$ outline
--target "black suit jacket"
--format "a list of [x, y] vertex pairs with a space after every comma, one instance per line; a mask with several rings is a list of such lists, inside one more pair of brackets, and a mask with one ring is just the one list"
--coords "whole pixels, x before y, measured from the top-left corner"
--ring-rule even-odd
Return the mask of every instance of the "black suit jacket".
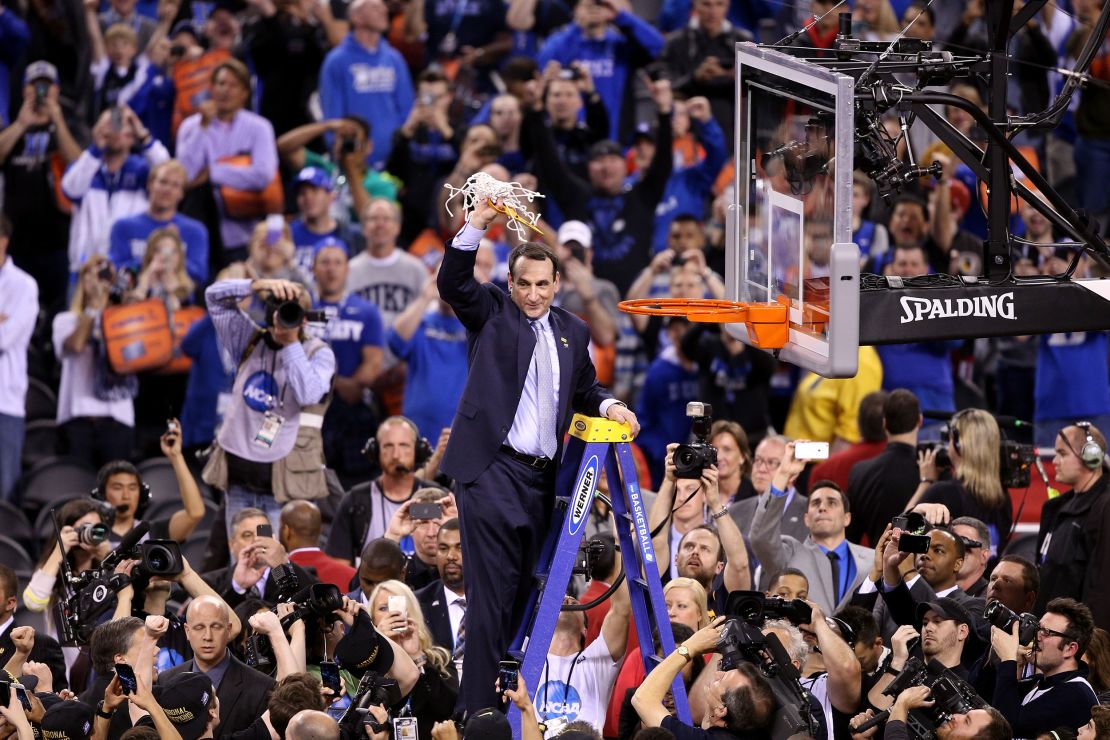
[[858, 463], [852, 468], [846, 493], [851, 504], [852, 520], [846, 528], [846, 537], [852, 542], [861, 542], [863, 535], [867, 534], [872, 548], [877, 543], [887, 525], [893, 517], [901, 513], [919, 485], [920, 473], [917, 465], [915, 448], [905, 443], [891, 442], [874, 458]]
[[[220, 723], [215, 732], [215, 739], [225, 738], [237, 731], [247, 728], [267, 710], [269, 697], [275, 682], [272, 678], [257, 671], [241, 662], [233, 655], [229, 655], [230, 664], [216, 692], [219, 702]], [[200, 671], [195, 666], [194, 659], [160, 673], [158, 681], [188, 671]]]
[[441, 580], [437, 579], [415, 593], [424, 615], [424, 619], [436, 645], [445, 648], [451, 653], [454, 649], [454, 635], [449, 617], [448, 606], [444, 596], [444, 587]]
[[[439, 294], [454, 310], [467, 331], [469, 375], [453, 422], [451, 438], [440, 469], [461, 483], [471, 484], [488, 467], [512, 426], [536, 344], [536, 338], [527, 318], [506, 293], [492, 284], [479, 284], [473, 274], [476, 252], [457, 249], [448, 244], [438, 276]], [[563, 309], [551, 307], [550, 320], [559, 361], [560, 379], [557, 430], [561, 448], [563, 433], [568, 427], [574, 411], [593, 416], [599, 415], [600, 404], [611, 396], [598, 382], [588, 350], [590, 339], [589, 330], [582, 320]]]
[[[56, 639], [41, 632], [35, 632], [34, 645], [27, 660], [46, 664], [50, 669], [52, 674], [53, 688], [55, 692], [69, 687], [67, 677], [64, 657], [60, 646]], [[11, 630], [18, 626], [13, 623], [0, 637], [0, 669], [15, 655], [15, 648], [10, 636]]]
[[[230, 608], [234, 609], [247, 598], [246, 594], [236, 593], [232, 583], [232, 577], [234, 573], [234, 566], [230, 566], [203, 574], [202, 578], [217, 592]], [[314, 574], [293, 563], [290, 563], [296, 572], [299, 580], [300, 588], [304, 588], [311, 584], [319, 581]], [[266, 584], [264, 588], [264, 601], [274, 604], [278, 591], [271, 571], [267, 576]]]

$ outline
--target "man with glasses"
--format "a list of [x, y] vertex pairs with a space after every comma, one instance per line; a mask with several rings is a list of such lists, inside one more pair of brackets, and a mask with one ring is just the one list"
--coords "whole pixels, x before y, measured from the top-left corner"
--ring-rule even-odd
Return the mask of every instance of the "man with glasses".
[[1102, 431], [1087, 422], [1077, 422], [1060, 430], [1055, 441], [1054, 469], [1057, 482], [1071, 487], [1071, 491], [1048, 501], [1043, 508], [1037, 546], [1042, 588], [1038, 595], [1036, 613], [1043, 612], [1047, 603], [1058, 597], [1070, 596], [1088, 604], [1097, 626], [1110, 630], [1110, 600], [1099, 582], [1102, 564], [1110, 562], [1110, 538], [1103, 535], [1110, 524], [1110, 509], [1107, 505], [1106, 441]]
[[[754, 569], [756, 562], [747, 537], [758, 506], [767, 505], [771, 482], [781, 463], [790, 438], [780, 435], [770, 435], [762, 440], [756, 448], [753, 458], [751, 481], [757, 496], [741, 500], [730, 507], [729, 512], [743, 536], [748, 549], [749, 561]], [[807, 505], [807, 497], [794, 488], [794, 477], [790, 477], [786, 493], [786, 500], [781, 519], [781, 534], [789, 536], [803, 542], [809, 534], [804, 522]], [[763, 583], [756, 586], [765, 588], [767, 584]]]
[[1081, 659], [1091, 639], [1095, 627], [1090, 608], [1072, 598], [1057, 598], [1048, 603], [1033, 645], [1033, 663], [1036, 673], [1031, 679], [1017, 680], [1017, 658], [1020, 647], [1017, 626], [1009, 633], [992, 626], [992, 645], [1000, 660], [993, 704], [1011, 721], [1015, 737], [1034, 737], [1061, 727], [1077, 729], [1089, 721], [1092, 707], [1099, 702], [1087, 678], [1089, 668]]

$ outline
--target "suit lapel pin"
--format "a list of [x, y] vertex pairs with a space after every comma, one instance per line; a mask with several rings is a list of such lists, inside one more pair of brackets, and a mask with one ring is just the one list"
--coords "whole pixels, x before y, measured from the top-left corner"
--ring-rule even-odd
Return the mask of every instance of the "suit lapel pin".
[[569, 343], [566, 337], [560, 337], [560, 340], [564, 348], [569, 349]]

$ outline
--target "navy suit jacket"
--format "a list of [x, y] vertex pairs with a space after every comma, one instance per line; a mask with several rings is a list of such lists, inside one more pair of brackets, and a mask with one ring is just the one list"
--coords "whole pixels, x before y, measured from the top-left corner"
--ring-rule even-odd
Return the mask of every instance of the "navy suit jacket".
[[426, 624], [435, 644], [446, 649], [450, 652], [454, 651], [454, 635], [444, 594], [444, 587], [441, 580], [437, 579], [414, 593], [421, 606]]
[[[487, 469], [512, 426], [536, 344], [536, 338], [527, 318], [506, 293], [492, 284], [479, 284], [472, 274], [476, 252], [457, 249], [448, 243], [438, 276], [439, 295], [451, 306], [467, 331], [469, 375], [453, 422], [451, 438], [440, 469], [464, 484], [472, 483]], [[612, 397], [598, 382], [588, 350], [590, 337], [588, 328], [582, 320], [563, 309], [551, 307], [550, 317], [560, 368], [559, 406], [557, 428], [560, 444], [575, 411], [592, 416], [599, 415], [601, 402]]]

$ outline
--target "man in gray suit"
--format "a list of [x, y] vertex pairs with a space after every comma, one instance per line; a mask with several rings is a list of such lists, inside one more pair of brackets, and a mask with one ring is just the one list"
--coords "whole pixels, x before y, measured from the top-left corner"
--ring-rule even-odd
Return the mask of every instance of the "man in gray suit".
[[768, 579], [772, 578], [786, 567], [796, 568], [807, 576], [809, 583], [809, 599], [819, 605], [825, 613], [832, 614], [848, 604], [852, 594], [870, 571], [874, 560], [874, 550], [847, 542], [844, 530], [851, 519], [848, 498], [836, 484], [830, 481], [820, 481], [813, 484], [803, 519], [808, 533], [803, 540], [783, 533], [782, 518], [790, 485], [803, 469], [806, 461], [794, 459], [794, 443], [786, 443], [782, 460], [772, 478], [767, 497], [757, 507], [749, 534], [752, 547]]
[[[758, 583], [755, 582], [755, 571], [758, 565], [748, 536], [758, 505], [766, 502], [771, 481], [780, 464], [790, 438], [780, 435], [771, 435], [763, 439], [754, 452], [751, 479], [753, 487], [757, 492], [757, 496], [741, 500], [731, 505], [729, 514], [742, 534], [748, 551], [748, 558], [753, 578], [753, 587], [764, 591], [769, 585], [769, 577], [765, 568]], [[782, 533], [801, 541], [807, 537], [808, 533], [803, 520], [806, 512], [806, 496], [795, 490], [791, 479], [787, 493], [787, 498], [781, 519]]]

